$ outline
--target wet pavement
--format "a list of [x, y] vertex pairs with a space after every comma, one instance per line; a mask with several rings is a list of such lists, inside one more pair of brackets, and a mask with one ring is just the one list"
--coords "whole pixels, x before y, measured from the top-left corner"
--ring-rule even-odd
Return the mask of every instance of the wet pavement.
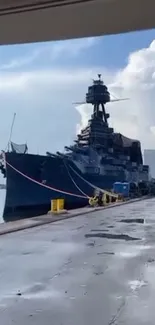
[[144, 325], [154, 325], [155, 311], [154, 305], [155, 291], [155, 199], [142, 201], [120, 207], [104, 210], [43, 226], [6, 235], [0, 237], [0, 324], [5, 325], [91, 325], [123, 325]]

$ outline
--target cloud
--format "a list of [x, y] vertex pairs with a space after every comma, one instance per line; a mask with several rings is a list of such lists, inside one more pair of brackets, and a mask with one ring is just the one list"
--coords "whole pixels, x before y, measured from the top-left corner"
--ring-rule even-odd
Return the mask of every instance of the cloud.
[[[84, 98], [87, 87], [93, 76], [97, 74], [97, 69], [85, 69], [73, 68], [75, 69], [47, 70], [41, 70], [28, 72], [8, 73], [0, 76], [0, 87], [1, 109], [1, 113], [3, 117], [0, 121], [0, 145], [2, 149], [6, 146], [9, 136], [11, 124], [14, 112], [16, 112], [16, 119], [13, 131], [12, 140], [17, 143], [22, 143], [27, 141], [30, 152], [41, 153], [45, 153], [46, 151], [52, 151], [63, 150], [64, 145], [70, 145], [73, 141], [76, 135], [76, 124], [80, 122], [80, 115], [74, 107], [73, 102], [78, 101]], [[108, 74], [106, 71], [107, 80], [109, 79]]]
[[[112, 115], [108, 123], [114, 127], [116, 131], [121, 132], [127, 136], [140, 139], [142, 143], [143, 148], [155, 148], [155, 112], [154, 108], [155, 98], [155, 41], [153, 41], [148, 48], [142, 49], [129, 55], [128, 62], [125, 68], [117, 71], [109, 71], [103, 66], [95, 66], [92, 68], [68, 67], [48, 69], [42, 69], [25, 71], [25, 66], [21, 71], [0, 73], [0, 95], [1, 101], [0, 110], [1, 114], [0, 125], [0, 146], [2, 149], [6, 146], [9, 136], [14, 111], [17, 113], [12, 137], [12, 141], [19, 143], [23, 143], [27, 141], [30, 152], [38, 153], [44, 153], [47, 151], [52, 151], [63, 150], [64, 145], [70, 145], [76, 137], [77, 128], [85, 125], [92, 112], [92, 107], [87, 105], [78, 106], [76, 109], [72, 103], [78, 101], [83, 101], [89, 85], [98, 73], [102, 73], [105, 83], [109, 85], [110, 90], [117, 98], [124, 97], [130, 97], [130, 101], [125, 101], [107, 104], [106, 109]], [[78, 46], [79, 52], [85, 45], [79, 42]], [[57, 54], [64, 53], [64, 49], [57, 50]], [[78, 50], [74, 48], [73, 55], [77, 55]], [[66, 44], [67, 55], [71, 55]], [[88, 45], [93, 44], [93, 38], [92, 40]]]
[[31, 49], [30, 51], [31, 45], [23, 45], [26, 53], [22, 56], [20, 56], [10, 60], [9, 62], [4, 63], [0, 65], [0, 71], [4, 71], [17, 69], [28, 66], [32, 64], [38, 60], [42, 59], [46, 57], [49, 63], [57, 60], [61, 60], [62, 57], [75, 58], [85, 50], [87, 50], [91, 48], [94, 44], [96, 44], [99, 38], [94, 38], [92, 37], [88, 38], [63, 41], [51, 42], [40, 44], [35, 44], [35, 49], [33, 44], [32, 46], [33, 50]]
[[[106, 106], [111, 115], [110, 124], [115, 127], [115, 129], [133, 138], [138, 138], [141, 140], [143, 148], [155, 148], [155, 107], [154, 109], [155, 101], [155, 41], [153, 41], [148, 48], [141, 49], [129, 55], [128, 62], [125, 68], [115, 72], [111, 78], [109, 86], [110, 91], [118, 98], [129, 97], [130, 101], [124, 101], [116, 103], [111, 103]], [[89, 107], [86, 105], [77, 108], [81, 115], [82, 119], [82, 125], [85, 124], [89, 114]]]
[[24, 66], [24, 68], [27, 64], [28, 65], [32, 63], [40, 56], [43, 51], [44, 53], [44, 49], [40, 49], [42, 48], [35, 50], [31, 53], [25, 56], [14, 59], [7, 63], [5, 63], [0, 66], [0, 70], [3, 71], [20, 68]]

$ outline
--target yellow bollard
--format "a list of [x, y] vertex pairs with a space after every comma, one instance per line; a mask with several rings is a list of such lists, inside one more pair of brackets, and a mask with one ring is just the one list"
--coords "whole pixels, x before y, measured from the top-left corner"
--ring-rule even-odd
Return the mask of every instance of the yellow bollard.
[[95, 198], [91, 197], [89, 199], [89, 204], [92, 208], [94, 205], [94, 199]]
[[95, 207], [96, 206], [98, 201], [96, 197], [90, 197], [89, 200], [89, 204], [91, 207]]
[[111, 204], [112, 200], [112, 196], [110, 194], [109, 196], [109, 204]]
[[104, 193], [102, 199], [103, 205], [106, 205], [107, 201], [106, 200], [106, 195], [107, 197], [106, 193]]
[[57, 212], [57, 200], [55, 199], [53, 200], [51, 200], [51, 212]]
[[64, 199], [58, 199], [57, 202], [57, 211], [61, 211], [64, 210]]
[[64, 199], [53, 199], [55, 200], [51, 200], [51, 210], [47, 212], [49, 213], [47, 214], [59, 214], [57, 215], [62, 214], [66, 214], [67, 212], [68, 211], [64, 209]]

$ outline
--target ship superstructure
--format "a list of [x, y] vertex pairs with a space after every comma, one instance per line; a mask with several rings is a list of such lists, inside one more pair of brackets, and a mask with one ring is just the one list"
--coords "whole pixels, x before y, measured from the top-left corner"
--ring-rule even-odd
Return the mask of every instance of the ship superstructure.
[[[65, 149], [72, 151], [72, 157], [75, 163], [79, 160], [83, 161], [83, 171], [87, 173], [97, 173], [101, 175], [112, 175], [117, 178], [125, 179], [125, 181], [132, 181], [136, 182], [142, 180], [147, 180], [148, 176], [148, 166], [143, 166], [143, 163], [141, 149], [141, 145], [139, 141], [128, 138], [119, 133], [114, 133], [113, 128], [109, 127], [108, 120], [111, 115], [105, 111], [105, 104], [114, 101], [119, 101], [119, 99], [111, 100], [107, 86], [103, 82], [99, 73], [97, 80], [93, 80], [93, 85], [89, 86], [86, 96], [86, 104], [93, 104], [93, 112], [87, 126], [78, 134], [75, 146], [67, 147]], [[84, 169], [85, 164], [85, 171]]]
[[[74, 144], [65, 147], [65, 154], [58, 152], [54, 154], [49, 151], [43, 156], [28, 153], [27, 145], [20, 147], [11, 142], [12, 151], [3, 153], [3, 158], [1, 164], [1, 170], [6, 179], [6, 199], [4, 211], [4, 219], [7, 221], [47, 213], [52, 199], [62, 197], [65, 199], [65, 203], [68, 208], [83, 206], [87, 204], [88, 197], [92, 195], [95, 188], [109, 190], [111, 190], [114, 182], [138, 182], [143, 181], [147, 182], [149, 178], [149, 167], [143, 164], [140, 142], [126, 137], [119, 133], [115, 133], [108, 123], [109, 115], [105, 109], [105, 105], [111, 101], [110, 94], [107, 87], [104, 83], [99, 73], [98, 79], [94, 80], [92, 85], [88, 87], [88, 91], [86, 94], [86, 103], [92, 105], [93, 111], [86, 127], [78, 134]], [[119, 101], [118, 98], [112, 101]]]

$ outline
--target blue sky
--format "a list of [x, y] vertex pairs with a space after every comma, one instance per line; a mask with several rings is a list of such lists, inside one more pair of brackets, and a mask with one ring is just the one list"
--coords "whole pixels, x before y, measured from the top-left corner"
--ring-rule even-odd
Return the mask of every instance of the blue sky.
[[[80, 53], [80, 55], [68, 56], [63, 56], [55, 58], [55, 65], [59, 67], [63, 67], [66, 65], [72, 66], [77, 65], [83, 66], [102, 65], [110, 69], [122, 67], [126, 65], [129, 53], [136, 51], [142, 48], [148, 47], [154, 38], [155, 36], [155, 30], [151, 30], [149, 31], [137, 32], [125, 34], [106, 36], [96, 38], [96, 43]], [[44, 50], [42, 51], [47, 53], [45, 55], [36, 57], [36, 61], [34, 61], [25, 67], [27, 70], [31, 67], [34, 69], [40, 66], [41, 68], [48, 67], [50, 63], [49, 48], [50, 47], [58, 45], [64, 42], [50, 42], [46, 43], [39, 43], [19, 45], [2, 46], [0, 50], [0, 62], [6, 64], [10, 61], [15, 60], [18, 58], [31, 56], [32, 52]], [[64, 41], [69, 44], [69, 47], [71, 42], [74, 46], [81, 40], [76, 40], [70, 41]], [[16, 66], [15, 70], [18, 68]]]
[[108, 106], [111, 116], [110, 124], [128, 136], [140, 138], [144, 147], [155, 147], [155, 116], [153, 103], [155, 100], [155, 86], [154, 82], [155, 68], [155, 30], [133, 33], [119, 35], [59, 42], [41, 43], [24, 45], [4, 46], [0, 47], [0, 85], [1, 113], [3, 116], [0, 121], [0, 145], [3, 150], [8, 140], [13, 113], [17, 113], [12, 139], [15, 143], [23, 143], [27, 141], [30, 152], [46, 153], [46, 150], [51, 151], [62, 150], [64, 145], [71, 144], [75, 136], [77, 127], [85, 124], [91, 112], [91, 108], [85, 105], [81, 107], [74, 107], [73, 102], [83, 100], [88, 86], [97, 73], [102, 73], [105, 81], [111, 88], [116, 97], [121, 97], [129, 96], [131, 101]]

